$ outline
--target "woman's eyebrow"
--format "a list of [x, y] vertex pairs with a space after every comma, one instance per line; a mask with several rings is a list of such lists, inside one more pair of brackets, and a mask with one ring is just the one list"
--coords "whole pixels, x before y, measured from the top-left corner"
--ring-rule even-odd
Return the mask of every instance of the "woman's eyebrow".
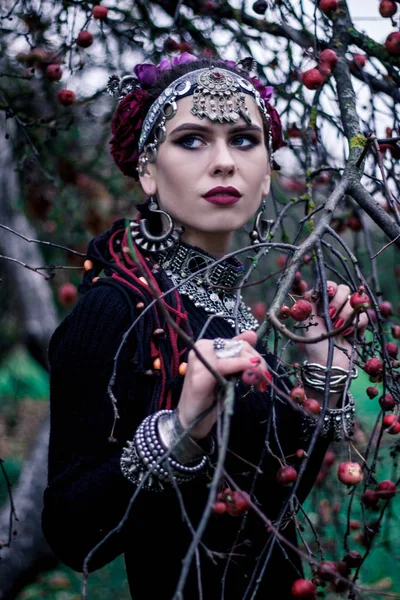
[[[204, 133], [212, 133], [214, 129], [211, 125], [211, 127], [195, 123], [184, 123], [170, 132], [170, 135], [180, 132], [185, 131], [196, 131]], [[253, 131], [255, 132], [262, 133], [261, 127], [252, 124], [236, 125], [229, 129], [229, 133], [236, 133]]]

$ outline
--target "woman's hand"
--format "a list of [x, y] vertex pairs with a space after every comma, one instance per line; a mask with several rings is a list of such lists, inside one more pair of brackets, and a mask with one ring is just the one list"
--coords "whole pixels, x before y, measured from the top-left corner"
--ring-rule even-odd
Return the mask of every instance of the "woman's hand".
[[[180, 422], [185, 429], [203, 412], [214, 403], [217, 384], [216, 379], [199, 359], [192, 349], [189, 354], [187, 369], [180, 399], [177, 409]], [[238, 340], [243, 340], [243, 346], [239, 356], [228, 358], [218, 358], [213, 346], [213, 340], [201, 340], [195, 343], [196, 348], [215, 371], [224, 377], [229, 375], [242, 373], [249, 370], [255, 373], [256, 377], [260, 380], [267, 370], [267, 363], [254, 348], [257, 338], [255, 331], [246, 331], [231, 339]], [[218, 406], [190, 431], [190, 436], [195, 439], [200, 439], [207, 436], [217, 419], [218, 413]]]
[[[329, 300], [329, 312], [334, 328], [339, 328], [350, 319], [352, 319], [352, 324], [340, 334], [334, 338], [337, 345], [345, 349], [350, 355], [351, 349], [351, 344], [348, 338], [354, 336], [354, 330], [356, 327], [359, 335], [363, 335], [368, 322], [367, 314], [363, 312], [356, 314], [350, 304], [349, 299], [351, 292], [350, 288], [346, 285], [341, 284], [339, 285], [332, 281], [327, 281]], [[314, 344], [306, 344], [306, 352], [308, 361], [326, 365], [327, 361], [329, 343], [327, 339]], [[304, 337], [314, 337], [315, 335], [327, 332], [324, 319], [321, 315], [323, 309], [321, 301], [311, 302], [313, 307], [314, 321], [318, 326], [311, 327], [304, 332]], [[345, 369], [349, 369], [349, 359], [347, 355], [338, 348], [334, 348], [334, 353], [332, 366], [340, 367]]]
[[[339, 285], [332, 281], [327, 281], [329, 300], [329, 312], [334, 328], [339, 328], [351, 319], [351, 325], [334, 339], [338, 347], [334, 347], [332, 366], [348, 370], [350, 366], [350, 357], [352, 346], [348, 338], [353, 337], [355, 327], [359, 335], [363, 335], [368, 322], [367, 314], [363, 312], [356, 314], [350, 304], [349, 299], [351, 291], [349, 287], [343, 284]], [[327, 339], [320, 342], [306, 345], [305, 351], [309, 362], [326, 366], [328, 358], [329, 340]], [[327, 332], [324, 319], [321, 315], [322, 309], [322, 301], [312, 302], [315, 326], [304, 331], [304, 337], [313, 337], [317, 334], [322, 334]], [[306, 394], [322, 403], [324, 396], [323, 392], [310, 387], [306, 386]], [[329, 395], [329, 407], [335, 407], [342, 397], [341, 392]]]

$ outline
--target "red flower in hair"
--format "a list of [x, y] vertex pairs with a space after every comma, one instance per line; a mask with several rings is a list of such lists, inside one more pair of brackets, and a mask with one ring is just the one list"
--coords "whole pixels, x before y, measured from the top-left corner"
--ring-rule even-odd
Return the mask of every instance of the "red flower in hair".
[[283, 139], [283, 133], [281, 120], [279, 115], [276, 109], [270, 104], [266, 101], [266, 107], [271, 119], [272, 141], [272, 147], [273, 151], [275, 151], [282, 147], [286, 146], [287, 144]]
[[269, 102], [273, 94], [274, 87], [268, 86], [264, 86], [255, 76], [252, 79], [253, 84], [259, 93], [262, 99], [264, 100], [266, 107], [271, 119], [272, 139], [272, 149], [275, 151], [282, 147], [287, 145], [283, 139], [282, 124], [278, 113], [274, 107]]
[[136, 89], [125, 97], [119, 104], [111, 123], [111, 129], [113, 136], [110, 141], [111, 147], [111, 153], [116, 164], [125, 175], [133, 177], [137, 180], [138, 176], [136, 169], [139, 157], [138, 144], [143, 122], [151, 104], [148, 92], [140, 89]]

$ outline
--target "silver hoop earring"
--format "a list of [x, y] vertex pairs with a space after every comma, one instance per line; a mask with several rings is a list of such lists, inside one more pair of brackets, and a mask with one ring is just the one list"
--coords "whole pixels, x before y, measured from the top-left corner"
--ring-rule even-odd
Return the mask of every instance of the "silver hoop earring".
[[266, 206], [265, 198], [264, 200], [263, 198], [261, 206], [256, 216], [253, 228], [249, 235], [252, 245], [256, 245], [263, 242], [266, 242], [270, 233], [274, 221], [263, 218], [263, 214], [265, 210]]
[[153, 212], [165, 217], [167, 221], [167, 230], [158, 235], [152, 234], [149, 229], [149, 223], [146, 218], [142, 218], [138, 223], [132, 221], [130, 224], [132, 238], [137, 246], [141, 249], [151, 253], [155, 253], [166, 250], [172, 246], [179, 243], [181, 235], [184, 231], [184, 227], [176, 227], [172, 218], [167, 212], [160, 209], [155, 196], [151, 196], [149, 204], [149, 210]]

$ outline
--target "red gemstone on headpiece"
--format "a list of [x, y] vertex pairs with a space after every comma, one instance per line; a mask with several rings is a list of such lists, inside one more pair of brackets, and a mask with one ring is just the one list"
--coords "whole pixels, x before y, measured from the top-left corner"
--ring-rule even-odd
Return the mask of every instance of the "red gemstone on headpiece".
[[223, 74], [218, 72], [214, 72], [213, 74], [214, 78], [219, 79], [223, 78]]

